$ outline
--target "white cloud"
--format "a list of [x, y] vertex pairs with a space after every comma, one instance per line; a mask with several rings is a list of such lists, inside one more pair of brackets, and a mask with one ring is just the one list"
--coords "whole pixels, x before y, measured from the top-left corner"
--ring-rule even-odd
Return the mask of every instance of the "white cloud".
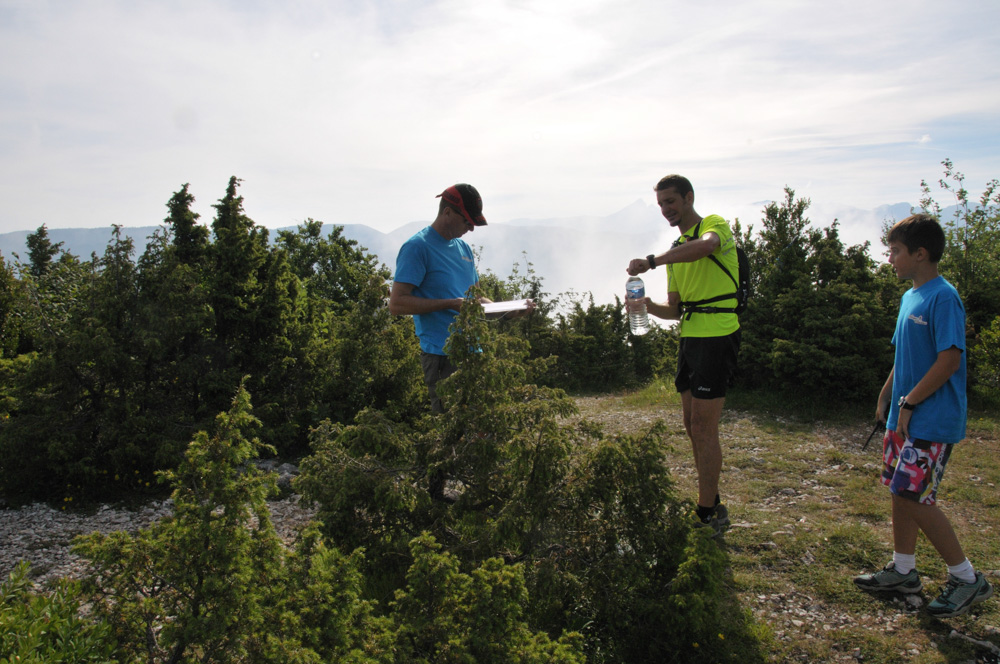
[[655, 180], [667, 171], [684, 172], [696, 183], [703, 212], [745, 208], [752, 201], [781, 197], [785, 184], [823, 204], [868, 207], [917, 198], [920, 179], [937, 179], [940, 159], [951, 157], [973, 185], [997, 176], [1000, 47], [992, 34], [1000, 6], [968, 0], [945, 6], [925, 0], [823, 5], [786, 0], [685, 2], [642, 0], [559, 2], [429, 0], [407, 3], [292, 2], [244, 4], [220, 1], [165, 3], [84, 0], [77, 3], [0, 3], [0, 231], [69, 226], [145, 225], [162, 221], [170, 194], [188, 181], [206, 222], [230, 175], [242, 177], [247, 213], [264, 226], [284, 226], [312, 217], [335, 223], [364, 223], [387, 230], [434, 213], [434, 195], [451, 182], [468, 181], [480, 187], [491, 223], [517, 218], [609, 214], [648, 194]]

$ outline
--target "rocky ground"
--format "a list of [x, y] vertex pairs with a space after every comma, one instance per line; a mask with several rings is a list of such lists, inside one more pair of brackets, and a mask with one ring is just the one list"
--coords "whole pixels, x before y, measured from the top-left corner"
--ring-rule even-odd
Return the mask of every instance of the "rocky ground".
[[[85, 574], [87, 562], [70, 551], [73, 538], [78, 535], [94, 532], [108, 533], [118, 531], [136, 532], [172, 511], [172, 501], [168, 499], [150, 502], [140, 507], [104, 505], [89, 511], [61, 511], [40, 502], [17, 509], [0, 510], [0, 578], [5, 579], [19, 561], [26, 560], [31, 566], [31, 576], [40, 587], [59, 577], [78, 578]], [[269, 503], [273, 523], [279, 535], [287, 542], [291, 542], [299, 531], [314, 516], [314, 511], [299, 504], [299, 495], [294, 494]]]

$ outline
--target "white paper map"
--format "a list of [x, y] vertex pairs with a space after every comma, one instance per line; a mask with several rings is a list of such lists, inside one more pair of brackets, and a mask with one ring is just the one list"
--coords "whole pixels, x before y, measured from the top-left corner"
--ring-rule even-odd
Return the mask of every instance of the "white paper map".
[[495, 318], [500, 317], [508, 313], [525, 310], [528, 308], [528, 299], [522, 299], [516, 300], [487, 303], [482, 304], [484, 312], [487, 318]]

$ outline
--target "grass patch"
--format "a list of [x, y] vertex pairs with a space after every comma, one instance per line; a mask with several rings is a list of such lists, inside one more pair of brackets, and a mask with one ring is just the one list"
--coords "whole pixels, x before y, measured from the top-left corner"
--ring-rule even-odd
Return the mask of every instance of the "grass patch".
[[624, 406], [632, 408], [641, 407], [661, 407], [665, 405], [671, 405], [680, 406], [681, 402], [680, 394], [675, 390], [672, 380], [659, 379], [636, 391], [623, 394], [620, 400]]
[[861, 569], [874, 568], [879, 566], [884, 556], [884, 548], [878, 536], [872, 527], [856, 522], [836, 522], [831, 532], [823, 538], [824, 544], [820, 551], [820, 560], [831, 566], [846, 567]]
[[[721, 543], [730, 564], [734, 615], [752, 615], [723, 661], [756, 640], [756, 646], [746, 651], [766, 653], [769, 662], [936, 663], [988, 660], [986, 651], [949, 637], [951, 630], [1000, 646], [1000, 595], [977, 606], [970, 616], [946, 621], [933, 620], [894, 597], [879, 598], [855, 589], [852, 579], [859, 572], [876, 570], [891, 558], [892, 540], [889, 491], [880, 483], [881, 439], [874, 440], [862, 454], [861, 447], [871, 430], [870, 408], [797, 409], [796, 403], [774, 395], [730, 393], [720, 429], [724, 456], [721, 489], [734, 524]], [[941, 503], [974, 566], [994, 573], [990, 582], [1000, 586], [1000, 490], [1000, 425], [994, 414], [970, 415], [968, 437], [953, 453], [940, 491]], [[690, 449], [682, 425], [679, 399], [669, 385], [606, 398], [601, 405], [591, 405], [587, 416], [605, 420], [608, 433], [635, 422], [662, 419], [667, 423], [678, 492], [687, 498], [696, 496], [696, 478]], [[917, 563], [925, 582], [922, 601], [931, 601], [945, 578], [945, 565], [923, 535], [918, 540]]]
[[869, 418], [873, 418], [874, 406], [869, 402], [841, 403], [816, 397], [816, 395], [802, 391], [794, 391], [785, 393], [763, 390], [732, 389], [727, 392], [727, 408], [778, 418], [794, 423], [811, 423], [819, 421], [836, 423], [855, 422]]
[[[853, 474], [845, 481], [842, 496], [847, 506], [847, 515], [867, 521], [880, 522], [888, 520], [891, 507], [888, 489], [881, 485], [877, 477], [866, 477], [862, 474]], [[879, 471], [872, 471], [873, 474]]]

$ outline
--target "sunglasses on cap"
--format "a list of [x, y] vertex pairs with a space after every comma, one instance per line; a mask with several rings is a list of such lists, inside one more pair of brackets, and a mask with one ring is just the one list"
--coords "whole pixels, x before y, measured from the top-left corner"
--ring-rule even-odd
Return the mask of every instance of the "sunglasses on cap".
[[478, 203], [479, 211], [476, 217], [472, 215], [466, 205], [465, 199], [457, 187], [460, 185], [453, 185], [437, 196], [441, 198], [447, 203], [459, 211], [470, 230], [478, 226], [483, 226], [487, 223], [484, 217], [481, 213], [481, 200], [474, 188], [469, 185], [462, 185], [471, 189], [470, 195], [475, 196], [475, 200], [470, 202]]

